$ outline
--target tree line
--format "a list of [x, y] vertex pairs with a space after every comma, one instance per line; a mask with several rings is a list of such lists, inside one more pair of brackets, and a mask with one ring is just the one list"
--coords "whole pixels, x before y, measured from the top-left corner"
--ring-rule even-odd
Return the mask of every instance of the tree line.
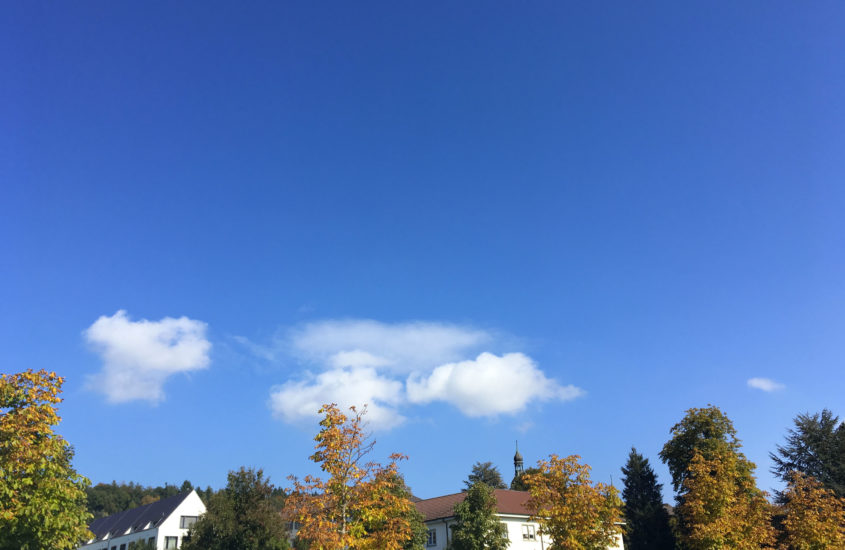
[[[510, 488], [527, 491], [526, 503], [539, 527], [539, 533], [551, 537], [550, 550], [589, 550], [606, 548], [621, 531], [629, 548], [703, 550], [763, 548], [805, 550], [845, 548], [845, 426], [831, 411], [797, 416], [783, 443], [772, 452], [773, 471], [787, 486], [771, 498], [756, 486], [755, 465], [746, 458], [731, 420], [715, 406], [691, 410], [670, 431], [670, 438], [657, 455], [669, 468], [676, 501], [671, 513], [662, 502], [661, 487], [647, 459], [633, 447], [623, 471], [624, 490], [590, 480], [590, 468], [577, 456], [550, 456], [512, 480]], [[208, 507], [183, 542], [183, 550], [282, 550], [290, 548], [332, 550], [418, 550], [425, 547], [427, 531], [398, 467], [407, 457], [394, 453], [384, 465], [370, 459], [375, 442], [361, 428], [366, 408], [344, 411], [329, 403], [319, 411], [322, 417], [310, 460], [320, 467], [321, 476], [290, 477], [287, 490], [273, 485], [261, 470], [243, 468], [229, 473], [225, 489], [198, 491]], [[52, 429], [60, 421], [56, 411], [63, 379], [54, 373], [29, 371], [0, 376], [0, 550], [72, 549], [90, 536], [86, 526], [89, 520], [194, 488], [190, 482], [153, 488], [132, 484], [101, 484], [94, 487], [72, 467], [73, 448]], [[496, 515], [495, 490], [506, 486], [492, 463], [477, 462], [465, 483], [466, 498], [456, 507], [450, 550], [503, 550], [507, 543]]]

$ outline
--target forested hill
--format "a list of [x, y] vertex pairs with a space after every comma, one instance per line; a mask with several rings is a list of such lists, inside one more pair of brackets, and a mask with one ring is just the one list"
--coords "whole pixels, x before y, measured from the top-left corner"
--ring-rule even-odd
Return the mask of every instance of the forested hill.
[[88, 504], [88, 511], [93, 515], [95, 519], [108, 516], [126, 510], [151, 503], [177, 494], [195, 489], [205, 504], [214, 493], [210, 486], [205, 489], [193, 486], [187, 479], [180, 486], [168, 484], [156, 487], [147, 487], [133, 483], [124, 483], [98, 484], [86, 489]]

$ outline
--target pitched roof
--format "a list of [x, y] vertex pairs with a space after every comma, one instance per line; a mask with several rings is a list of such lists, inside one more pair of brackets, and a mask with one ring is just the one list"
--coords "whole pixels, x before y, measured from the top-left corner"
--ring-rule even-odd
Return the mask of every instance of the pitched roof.
[[[454, 516], [454, 507], [465, 499], [466, 493], [462, 492], [419, 501], [415, 503], [418, 510], [424, 517], [424, 521], [446, 518]], [[530, 516], [531, 512], [526, 505], [531, 493], [524, 491], [517, 491], [502, 489], [497, 489], [493, 491], [497, 502], [497, 513], [501, 514]]]
[[89, 530], [94, 534], [96, 539], [103, 539], [106, 535], [110, 537], [122, 536], [131, 528], [133, 532], [139, 530], [143, 530], [150, 522], [152, 527], [157, 526], [175, 510], [191, 492], [182, 493], [142, 506], [114, 514], [106, 517], [93, 520], [89, 525]]

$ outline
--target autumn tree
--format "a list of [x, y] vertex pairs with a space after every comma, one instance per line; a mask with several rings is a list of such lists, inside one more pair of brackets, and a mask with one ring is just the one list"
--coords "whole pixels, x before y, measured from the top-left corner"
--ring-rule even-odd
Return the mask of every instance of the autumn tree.
[[669, 550], [675, 547], [674, 538], [670, 527], [668, 514], [663, 505], [661, 487], [647, 458], [632, 448], [626, 464], [622, 469], [624, 488], [622, 494], [625, 513], [625, 547], [629, 550]]
[[269, 479], [265, 478], [262, 469], [242, 468], [228, 473], [227, 487], [217, 493], [209, 500], [206, 511], [191, 528], [190, 535], [183, 543], [182, 550], [283, 550], [289, 548], [287, 527], [276, 503], [277, 493]]
[[73, 448], [52, 428], [60, 422], [56, 408], [64, 379], [53, 372], [27, 370], [21, 373], [0, 375], [0, 550], [41, 550], [47, 548], [62, 550], [76, 548], [80, 541], [91, 536], [86, 523], [91, 517], [86, 511], [85, 489], [89, 484], [88, 480], [76, 472], [72, 465]]
[[797, 471], [814, 478], [826, 488], [832, 490], [840, 498], [845, 498], [845, 424], [829, 410], [825, 409], [821, 413], [811, 414], [800, 414], [793, 420], [794, 428], [789, 430], [785, 444], [777, 446], [776, 453], [769, 453], [774, 465], [771, 471], [787, 484], [791, 481], [793, 472]]
[[463, 500], [454, 507], [455, 523], [451, 526], [452, 532], [452, 539], [449, 546], [449, 550], [505, 550], [509, 543], [506, 528], [500, 521], [497, 515], [497, 503], [494, 493], [494, 488], [483, 482], [479, 481], [469, 487]]
[[576, 455], [561, 458], [552, 454], [548, 460], [538, 460], [539, 473], [526, 475], [525, 479], [531, 495], [527, 505], [533, 512], [532, 518], [540, 524], [540, 533], [551, 536], [550, 550], [604, 550], [615, 543], [621, 530], [618, 525], [622, 520], [622, 504], [614, 487], [601, 483], [592, 483], [590, 479], [590, 466], [579, 463], [580, 457]]
[[716, 406], [689, 409], [683, 420], [671, 428], [672, 437], [663, 447], [660, 456], [669, 467], [676, 493], [679, 534], [682, 544], [691, 550], [729, 548], [760, 548], [773, 542], [773, 531], [771, 527], [771, 508], [766, 499], [766, 494], [758, 489], [753, 475], [755, 467], [740, 451], [741, 446], [732, 423]]
[[742, 550], [753, 550], [770, 547], [774, 542], [774, 531], [771, 525], [772, 510], [763, 492], [756, 487], [754, 477], [747, 472], [749, 468], [753, 469], [753, 463], [742, 464], [745, 459], [739, 454], [723, 450], [714, 452], [707, 458], [699, 452], [695, 453], [691, 462], [682, 488], [684, 492], [676, 511], [680, 519], [681, 537], [686, 550], [713, 550], [727, 548]]
[[360, 411], [352, 406], [348, 417], [334, 404], [323, 405], [319, 412], [324, 416], [320, 423], [321, 429], [315, 437], [315, 453], [309, 458], [318, 464], [327, 477], [306, 476], [302, 481], [292, 476], [293, 488], [286, 501], [284, 516], [298, 525], [298, 538], [307, 541], [312, 548], [323, 550], [401, 550], [415, 533], [409, 517], [413, 505], [408, 496], [399, 486], [401, 479], [398, 470], [398, 463], [404, 456], [397, 454], [390, 455], [390, 462], [386, 467], [367, 459], [375, 444], [364, 432], [362, 424], [366, 408]]
[[480, 482], [485, 484], [494, 489], [504, 489], [508, 487], [504, 482], [500, 472], [497, 467], [490, 462], [480, 462], [474, 464], [468, 478], [464, 482], [466, 491], [475, 484]]
[[838, 498], [833, 491], [825, 488], [823, 484], [811, 477], [797, 471], [792, 474], [787, 490], [783, 493], [784, 501], [783, 507], [784, 517], [782, 524], [783, 529], [782, 548], [793, 550], [821, 550], [839, 548], [845, 548], [845, 499]]

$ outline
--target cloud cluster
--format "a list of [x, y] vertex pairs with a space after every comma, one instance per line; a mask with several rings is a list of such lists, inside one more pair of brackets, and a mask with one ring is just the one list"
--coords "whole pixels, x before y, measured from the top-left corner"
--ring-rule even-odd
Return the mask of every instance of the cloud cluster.
[[755, 377], [747, 380], [747, 385], [751, 388], [758, 389], [767, 392], [773, 392], [785, 389], [786, 385], [767, 378]]
[[307, 324], [290, 331], [286, 339], [288, 352], [313, 367], [317, 374], [305, 374], [300, 379], [287, 382], [271, 390], [270, 405], [275, 415], [288, 423], [313, 418], [322, 403], [333, 402], [345, 406], [368, 404], [368, 421], [373, 429], [390, 429], [406, 420], [400, 411], [403, 406], [439, 402], [451, 404], [464, 414], [473, 417], [491, 417], [523, 411], [530, 403], [555, 400], [564, 401], [583, 395], [583, 390], [570, 385], [563, 386], [543, 373], [531, 358], [521, 353], [496, 354], [482, 350], [493, 343], [494, 337], [488, 331], [441, 323], [421, 322], [388, 324], [370, 320], [331, 320]]
[[102, 316], [83, 332], [84, 337], [95, 351], [101, 356], [103, 363], [101, 371], [88, 379], [89, 387], [104, 394], [109, 402], [116, 403], [138, 400], [145, 400], [155, 403], [164, 399], [163, 387], [166, 380], [176, 373], [199, 370], [208, 367], [211, 344], [205, 337], [207, 324], [186, 317], [174, 318], [167, 317], [157, 321], [142, 320], [132, 321], [123, 309], [110, 316]]
[[583, 394], [582, 390], [571, 385], [563, 387], [543, 374], [529, 357], [521, 353], [512, 353], [499, 356], [485, 351], [475, 359], [437, 366], [427, 377], [413, 376], [407, 382], [408, 399], [413, 403], [426, 403], [437, 400], [451, 403], [468, 416], [475, 417], [519, 412], [531, 401], [564, 400], [573, 399]]

